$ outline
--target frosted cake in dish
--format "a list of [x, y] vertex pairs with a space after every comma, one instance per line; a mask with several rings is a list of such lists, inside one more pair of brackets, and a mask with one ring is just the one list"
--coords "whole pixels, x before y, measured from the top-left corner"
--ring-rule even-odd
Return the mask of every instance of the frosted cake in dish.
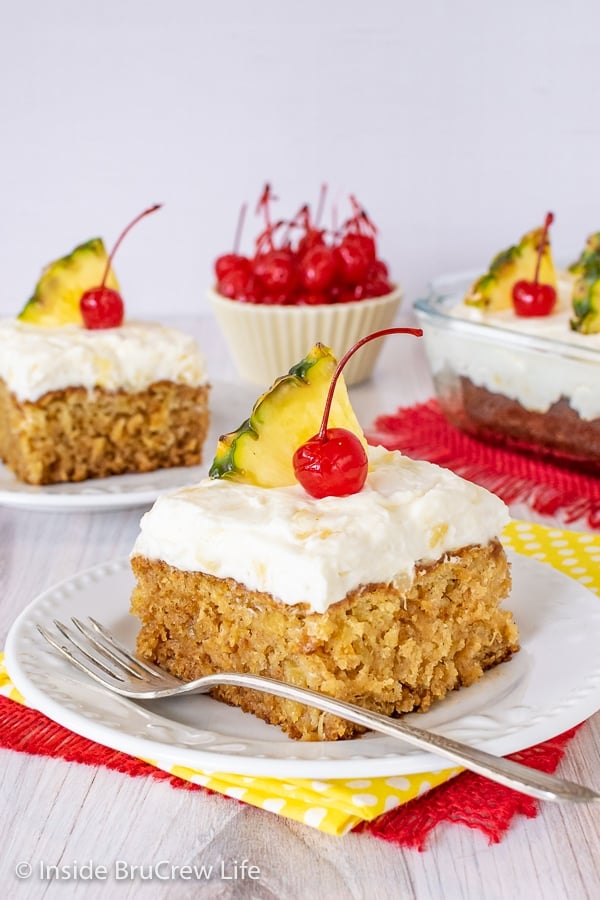
[[[598, 255], [584, 272], [579, 261], [567, 271], [555, 273], [550, 279], [556, 289], [553, 307], [537, 315], [520, 315], [510, 297], [520, 272], [505, 271], [504, 302], [482, 302], [473, 286], [467, 291], [465, 279], [439, 279], [434, 283], [431, 297], [416, 304], [416, 312], [425, 333], [426, 348], [440, 404], [449, 421], [480, 438], [593, 471], [600, 470], [600, 330], [599, 306]], [[485, 283], [485, 275], [474, 284]]]

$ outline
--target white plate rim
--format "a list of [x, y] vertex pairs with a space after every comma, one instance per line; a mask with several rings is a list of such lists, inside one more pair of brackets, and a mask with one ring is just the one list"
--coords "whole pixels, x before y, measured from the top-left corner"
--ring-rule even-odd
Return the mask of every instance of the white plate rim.
[[[194, 739], [217, 735], [223, 749], [185, 745], [191, 729], [137, 704], [109, 695], [78, 674], [48, 646], [35, 628], [35, 623], [49, 624], [49, 615], [85, 615], [80, 603], [96, 584], [102, 586], [112, 578], [129, 587], [134, 583], [127, 558], [92, 567], [66, 579], [37, 596], [13, 623], [6, 640], [5, 661], [11, 680], [29, 704], [59, 724], [104, 746], [157, 762], [163, 768], [179, 765], [206, 772], [224, 772], [274, 778], [357, 778], [413, 774], [451, 768], [453, 764], [435, 755], [403, 747], [398, 741], [373, 733], [352, 741], [313, 743], [291, 741], [278, 730], [261, 722], [258, 726], [275, 735], [268, 745], [271, 753], [248, 753], [235, 744], [235, 738], [195, 726]], [[536, 601], [529, 587], [517, 601], [514, 589], [508, 606], [515, 605], [525, 615], [525, 603], [537, 605], [528, 628], [540, 618], [541, 635], [524, 637], [522, 648], [511, 661], [492, 669], [474, 686], [455, 692], [426, 714], [413, 714], [407, 719], [424, 728], [430, 727], [453, 738], [468, 741], [498, 755], [513, 753], [553, 737], [580, 723], [600, 709], [600, 658], [596, 652], [600, 635], [600, 600], [576, 580], [537, 560], [509, 551], [515, 582], [546, 582]], [[555, 669], [555, 646], [546, 647], [543, 655], [536, 645], [550, 637], [559, 644], [564, 657], [572, 643], [572, 664], [580, 664], [586, 680], [582, 683], [579, 672], [570, 684], [571, 669], [567, 665], [561, 698], [546, 698], [546, 710], [524, 703], [523, 694], [531, 693], [531, 683]], [[152, 739], [107, 724], [107, 716], [121, 715], [126, 707], [127, 716], [141, 717], [143, 726], [153, 729]], [[255, 718], [204, 696], [185, 699], [211, 704], [226, 716], [235, 716], [242, 722], [256, 722]], [[479, 707], [495, 681], [495, 703], [506, 706], [505, 718], [493, 723], [499, 705], [484, 713]], [[476, 704], [468, 715], [443, 722], [445, 715], [468, 698]], [[109, 592], [111, 614], [121, 619], [128, 611], [117, 591]], [[95, 706], [72, 697], [70, 706], [59, 693], [65, 689], [93, 696]], [[95, 609], [90, 611], [112, 628], [113, 619]], [[524, 664], [511, 672], [510, 668], [520, 657]], [[50, 662], [51, 670], [38, 665], [40, 659]], [[172, 741], [173, 730], [186, 738]], [[109, 708], [97, 716], [98, 703]], [[257, 746], [266, 744], [262, 735]]]
[[232, 382], [210, 380], [210, 425], [204, 444], [203, 455], [204, 461], [197, 466], [165, 468], [145, 473], [133, 473], [99, 479], [91, 479], [81, 482], [35, 486], [19, 481], [8, 467], [0, 461], [0, 506], [44, 512], [88, 512], [134, 508], [152, 504], [161, 493], [192, 484], [206, 476], [220, 435], [238, 427], [247, 416], [255, 400], [256, 388]]
[[108, 509], [125, 509], [152, 504], [162, 492], [192, 483], [205, 475], [206, 471], [203, 465], [186, 468], [175, 468], [159, 471], [170, 475], [169, 479], [160, 480], [157, 476], [158, 472], [131, 474], [80, 482], [78, 491], [67, 492], [62, 485], [33, 486], [19, 483], [5, 466], [0, 463], [0, 492], [0, 505], [29, 510], [60, 512], [90, 512]]

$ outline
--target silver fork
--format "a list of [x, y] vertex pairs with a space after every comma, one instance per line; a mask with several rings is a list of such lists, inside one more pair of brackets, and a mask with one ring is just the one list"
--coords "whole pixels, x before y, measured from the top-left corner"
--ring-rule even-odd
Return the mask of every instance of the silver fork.
[[587, 803], [600, 801], [600, 794], [584, 786], [546, 774], [511, 760], [500, 757], [432, 732], [425, 731], [410, 724], [403, 719], [393, 719], [350, 703], [332, 698], [313, 690], [292, 685], [265, 676], [229, 672], [207, 675], [190, 682], [183, 682], [158, 667], [135, 656], [97, 621], [89, 616], [87, 624], [74, 617], [71, 621], [78, 631], [56, 620], [54, 624], [64, 641], [38, 624], [38, 631], [54, 648], [80, 670], [110, 691], [131, 699], [151, 700], [185, 694], [204, 693], [217, 686], [228, 685], [261, 691], [304, 704], [405, 742], [422, 750], [431, 751], [459, 765], [501, 784], [536, 798], [550, 801]]

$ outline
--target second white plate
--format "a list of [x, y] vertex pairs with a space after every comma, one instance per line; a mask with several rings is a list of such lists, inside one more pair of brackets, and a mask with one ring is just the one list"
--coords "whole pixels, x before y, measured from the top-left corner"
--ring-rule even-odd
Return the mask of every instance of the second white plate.
[[219, 436], [235, 429], [249, 416], [256, 397], [256, 388], [238, 384], [213, 382], [210, 397], [211, 418], [209, 431], [204, 446], [204, 463], [198, 466], [173, 468], [138, 474], [129, 474], [100, 479], [91, 479], [82, 482], [35, 486], [18, 481], [10, 470], [0, 463], [0, 505], [51, 512], [90, 511], [148, 506], [162, 493], [194, 483], [206, 476], [213, 458]]
[[[52, 628], [53, 619], [68, 621], [71, 616], [93, 615], [128, 645], [133, 647], [139, 622], [127, 612], [133, 580], [127, 559], [82, 572], [40, 595], [15, 622], [6, 641], [6, 665], [11, 678], [29, 704], [62, 725], [101, 744], [142, 758], [167, 761], [194, 769], [283, 778], [358, 778], [434, 771], [448, 766], [448, 762], [428, 753], [412, 750], [401, 742], [372, 732], [353, 740], [337, 742], [295, 742], [285, 737], [279, 729], [204, 695], [137, 704], [107, 692], [77, 672], [43, 641], [35, 624]], [[427, 713], [407, 717], [420, 726], [504, 756], [552, 737], [588, 718], [600, 708], [600, 600], [580, 584], [543, 563], [512, 553], [513, 589], [509, 604], [519, 625], [522, 649], [512, 660], [491, 670], [476, 684], [453, 693]]]

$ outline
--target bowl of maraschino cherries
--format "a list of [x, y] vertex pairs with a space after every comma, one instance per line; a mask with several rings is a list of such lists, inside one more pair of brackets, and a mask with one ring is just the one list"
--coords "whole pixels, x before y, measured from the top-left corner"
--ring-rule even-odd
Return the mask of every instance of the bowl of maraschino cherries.
[[[276, 219], [272, 213], [278, 201], [269, 185], [265, 185], [255, 209], [260, 224], [251, 255], [241, 252], [247, 205], [242, 206], [231, 251], [218, 256], [214, 265], [214, 285], [208, 293], [212, 308], [241, 378], [266, 387], [304, 356], [308, 348], [319, 342], [329, 346], [338, 359], [365, 334], [392, 326], [402, 298], [401, 288], [390, 279], [387, 265], [379, 257], [376, 226], [354, 196], [349, 196], [347, 213], [340, 223], [324, 224], [327, 189], [322, 188], [315, 211], [305, 204], [289, 219]], [[374, 342], [351, 361], [344, 372], [346, 384], [356, 384], [370, 378], [383, 342]]]

